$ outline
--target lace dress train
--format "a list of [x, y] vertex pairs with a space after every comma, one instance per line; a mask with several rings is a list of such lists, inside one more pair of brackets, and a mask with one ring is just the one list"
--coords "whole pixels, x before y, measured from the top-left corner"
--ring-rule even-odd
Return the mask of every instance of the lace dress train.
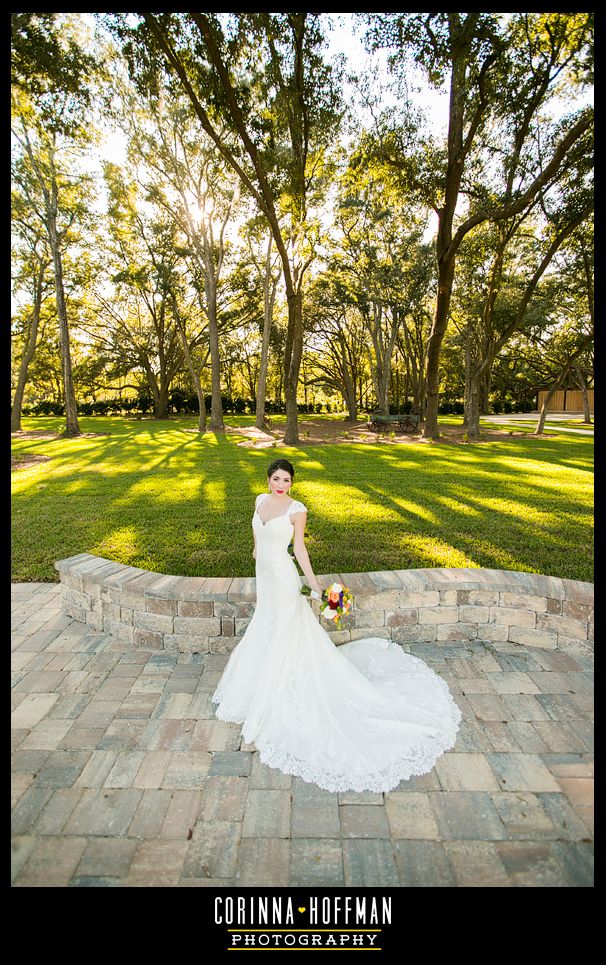
[[389, 791], [404, 779], [429, 772], [439, 757], [454, 745], [462, 715], [445, 682], [420, 659], [404, 652], [395, 642], [371, 636], [336, 647], [315, 616], [306, 597], [301, 594], [298, 571], [287, 550], [294, 529], [290, 516], [306, 509], [302, 503], [292, 500], [285, 514], [263, 522], [257, 510], [264, 494], [258, 497], [252, 523], [257, 542], [256, 569], [257, 605], [244, 636], [231, 654], [212, 698], [217, 718], [241, 724], [244, 741], [256, 744], [261, 762], [332, 791]]

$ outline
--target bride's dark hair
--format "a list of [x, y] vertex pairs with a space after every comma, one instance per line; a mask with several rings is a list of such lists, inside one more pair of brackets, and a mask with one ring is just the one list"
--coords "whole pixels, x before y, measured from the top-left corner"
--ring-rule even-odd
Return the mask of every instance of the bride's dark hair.
[[272, 462], [268, 468], [267, 473], [268, 478], [278, 469], [282, 469], [290, 474], [291, 480], [294, 478], [295, 470], [291, 463], [285, 459], [278, 459]]

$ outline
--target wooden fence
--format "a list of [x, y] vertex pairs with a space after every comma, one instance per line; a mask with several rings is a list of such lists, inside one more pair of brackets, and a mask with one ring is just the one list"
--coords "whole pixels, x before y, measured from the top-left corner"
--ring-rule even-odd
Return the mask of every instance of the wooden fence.
[[[583, 412], [583, 394], [580, 389], [556, 390], [549, 403], [547, 411], [568, 412]], [[539, 412], [542, 407], [544, 400], [548, 394], [546, 390], [538, 391], [537, 406]], [[594, 409], [594, 389], [588, 389], [588, 395], [590, 411], [593, 413]]]

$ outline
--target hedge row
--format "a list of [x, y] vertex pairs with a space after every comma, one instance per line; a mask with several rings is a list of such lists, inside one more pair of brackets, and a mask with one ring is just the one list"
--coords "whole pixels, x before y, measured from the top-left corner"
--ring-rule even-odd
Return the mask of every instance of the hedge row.
[[[144, 414], [154, 409], [153, 399], [149, 396], [142, 395], [134, 399], [118, 399], [76, 403], [78, 414], [82, 416], [121, 414], [132, 412]], [[198, 414], [199, 409], [197, 396], [188, 396], [176, 389], [170, 396], [168, 411], [175, 414]], [[22, 410], [23, 416], [65, 416], [65, 408], [63, 404], [46, 400], [31, 406], [25, 405]], [[253, 414], [257, 411], [255, 400], [222, 396], [222, 408], [224, 413], [239, 414]], [[330, 413], [342, 411], [339, 407], [318, 403], [298, 403], [298, 414]], [[523, 402], [515, 403], [494, 401], [490, 407], [495, 414], [525, 411], [526, 407]], [[439, 414], [453, 414], [462, 415], [464, 411], [464, 404], [461, 400], [441, 402], [438, 409]], [[264, 411], [269, 415], [273, 413], [285, 413], [285, 404], [267, 399]], [[410, 413], [413, 407], [412, 402], [408, 401], [398, 406], [391, 404], [389, 410], [391, 415]], [[207, 413], [211, 412], [211, 395], [206, 395], [205, 404]]]
[[[92, 402], [77, 402], [77, 413], [82, 416], [121, 414], [133, 412], [144, 414], [154, 410], [153, 398], [146, 396], [141, 396], [134, 399], [123, 399], [103, 400]], [[22, 416], [65, 416], [65, 407], [63, 403], [45, 400], [33, 405], [23, 405]], [[175, 414], [198, 414], [199, 408], [197, 396], [189, 396], [173, 393], [169, 399], [168, 412]], [[254, 414], [256, 410], [255, 400], [249, 400], [238, 397], [233, 399], [222, 395], [222, 412], [236, 414]], [[325, 405], [318, 403], [298, 403], [299, 414], [306, 414], [341, 411], [329, 403]], [[285, 413], [285, 404], [268, 400], [265, 405], [265, 413]], [[211, 395], [204, 397], [207, 414], [211, 413]]]

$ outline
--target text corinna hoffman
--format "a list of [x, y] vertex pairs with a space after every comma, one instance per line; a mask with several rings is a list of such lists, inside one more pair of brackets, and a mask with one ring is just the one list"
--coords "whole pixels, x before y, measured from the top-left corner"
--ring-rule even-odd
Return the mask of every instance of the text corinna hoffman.
[[294, 906], [292, 898], [251, 896], [217, 896], [215, 900], [215, 923], [248, 927], [263, 926], [298, 926], [302, 929], [323, 925], [333, 926], [336, 930], [341, 926], [355, 925], [361, 928], [386, 924], [391, 924], [391, 897], [368, 897], [336, 896], [319, 898], [311, 895], [303, 905]]

